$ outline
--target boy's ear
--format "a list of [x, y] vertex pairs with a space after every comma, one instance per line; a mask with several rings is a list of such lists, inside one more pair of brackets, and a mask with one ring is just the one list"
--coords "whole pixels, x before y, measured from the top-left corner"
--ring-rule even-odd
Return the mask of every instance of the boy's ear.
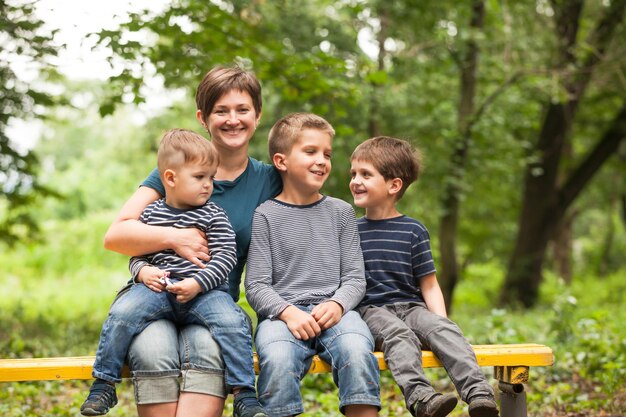
[[402, 179], [398, 178], [392, 178], [394, 179], [388, 181], [388, 190], [390, 195], [394, 195], [398, 193], [402, 189], [403, 183]]
[[170, 169], [168, 169], [163, 172], [162, 177], [163, 183], [166, 184], [171, 187], [175, 186], [175, 183], [176, 175], [174, 171]]
[[279, 153], [275, 153], [272, 158], [272, 161], [275, 167], [280, 171], [286, 171], [287, 169], [285, 162], [286, 157], [285, 154]]

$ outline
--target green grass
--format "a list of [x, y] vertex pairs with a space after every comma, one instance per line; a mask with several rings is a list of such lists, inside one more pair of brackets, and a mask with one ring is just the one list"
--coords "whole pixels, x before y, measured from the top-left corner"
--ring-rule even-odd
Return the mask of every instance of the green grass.
[[[535, 342], [552, 346], [557, 360], [552, 368], [531, 368], [531, 381], [528, 387], [529, 416], [620, 416], [626, 413], [626, 332], [623, 325], [626, 321], [622, 300], [626, 299], [626, 275], [623, 271], [606, 277], [577, 277], [569, 287], [548, 273], [542, 288], [540, 304], [532, 310], [520, 311], [492, 308], [503, 278], [503, 271], [491, 264], [470, 266], [456, 291], [452, 317], [460, 326], [469, 340], [474, 344]], [[46, 223], [44, 232], [48, 239], [47, 243], [3, 249], [0, 253], [0, 285], [5, 296], [0, 298], [0, 356], [7, 357], [68, 356], [94, 354], [101, 326], [115, 293], [128, 279], [127, 258], [104, 250], [101, 239], [114, 214], [103, 212], [78, 221]], [[42, 382], [0, 384], [0, 416], [75, 416], [89, 386], [87, 381], [55, 382]], [[308, 375], [301, 384], [308, 416], [338, 416], [337, 393], [330, 375]], [[408, 416], [401, 393], [388, 372], [382, 372], [383, 416]], [[119, 388], [120, 403], [109, 416], [135, 416], [132, 381], [125, 381]], [[438, 390], [451, 392], [454, 388], [442, 369], [428, 369], [427, 374]], [[452, 415], [466, 416], [466, 406], [459, 405]], [[232, 414], [232, 401], [228, 400], [224, 415]], [[484, 368], [486, 375], [492, 379], [492, 369]], [[246, 301], [240, 303], [250, 312]]]

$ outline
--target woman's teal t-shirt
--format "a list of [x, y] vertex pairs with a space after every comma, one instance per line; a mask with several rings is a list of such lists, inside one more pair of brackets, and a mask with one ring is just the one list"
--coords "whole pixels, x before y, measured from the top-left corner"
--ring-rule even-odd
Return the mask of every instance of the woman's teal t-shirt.
[[[232, 181], [214, 181], [214, 190], [211, 197], [211, 201], [223, 208], [226, 212], [236, 234], [237, 253], [238, 263], [229, 275], [229, 292], [235, 300], [239, 300], [241, 278], [246, 260], [250, 243], [252, 220], [255, 209], [263, 202], [279, 194], [282, 188], [282, 182], [278, 173], [274, 167], [250, 157], [246, 170], [239, 177]], [[159, 176], [158, 170], [154, 169], [141, 185], [155, 189], [161, 196], [165, 196], [165, 190]]]

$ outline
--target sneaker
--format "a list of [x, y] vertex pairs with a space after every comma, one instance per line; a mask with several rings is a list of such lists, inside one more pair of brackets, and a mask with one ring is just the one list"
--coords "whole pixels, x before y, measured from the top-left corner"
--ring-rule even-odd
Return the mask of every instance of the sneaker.
[[90, 389], [88, 397], [83, 404], [80, 409], [81, 414], [87, 416], [95, 416], [107, 414], [111, 408], [117, 404], [117, 400], [115, 386], [106, 382], [106, 381], [100, 379], [96, 379]]
[[266, 412], [260, 404], [254, 391], [244, 391], [238, 393], [234, 398], [234, 402], [233, 406], [234, 410], [233, 417], [269, 417]]
[[455, 395], [451, 393], [445, 394], [436, 393], [436, 395], [426, 402], [419, 401], [413, 406], [412, 413], [415, 417], [446, 417], [456, 406], [458, 401]]
[[470, 417], [498, 417], [499, 413], [496, 402], [492, 397], [486, 396], [479, 396], [471, 399], [469, 403], [469, 413]]

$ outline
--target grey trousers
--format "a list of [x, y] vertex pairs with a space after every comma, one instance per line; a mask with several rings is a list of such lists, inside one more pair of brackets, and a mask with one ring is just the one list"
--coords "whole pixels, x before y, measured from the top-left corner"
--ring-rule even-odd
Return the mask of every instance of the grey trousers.
[[463, 401], [468, 402], [472, 397], [481, 395], [493, 397], [494, 393], [477, 363], [476, 357], [471, 346], [455, 323], [428, 310], [425, 303], [414, 302], [389, 304], [381, 307], [368, 306], [358, 309], [375, 339], [376, 349], [382, 351], [389, 369], [405, 398], [406, 404], [409, 409], [418, 401], [427, 402], [437, 393], [426, 377], [422, 365], [422, 349], [432, 350], [442, 363]]

